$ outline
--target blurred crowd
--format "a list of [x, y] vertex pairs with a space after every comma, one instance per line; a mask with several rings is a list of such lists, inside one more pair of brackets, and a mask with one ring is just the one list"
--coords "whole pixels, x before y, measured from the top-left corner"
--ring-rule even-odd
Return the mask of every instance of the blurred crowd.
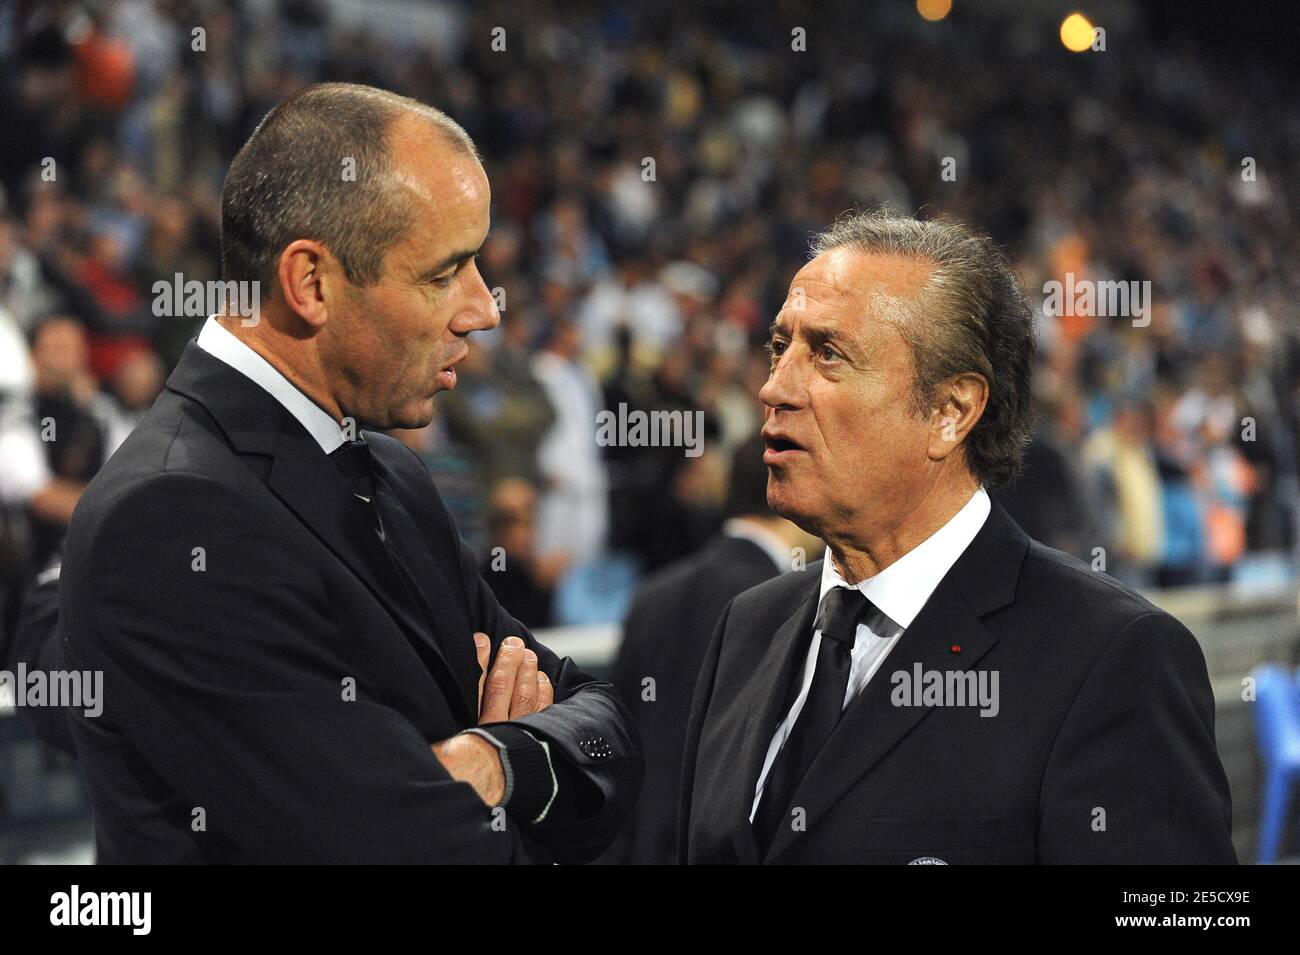
[[[219, 278], [219, 197], [226, 164], [266, 111], [300, 85], [323, 79], [368, 82], [445, 109], [478, 142], [493, 188], [493, 228], [479, 267], [502, 305], [502, 327], [480, 338], [429, 428], [399, 436], [421, 455], [505, 604], [531, 626], [618, 619], [636, 578], [693, 550], [721, 525], [729, 454], [758, 428], [768, 328], [815, 233], [847, 209], [878, 206], [966, 220], [1006, 247], [1036, 306], [1050, 281], [1150, 281], [1153, 299], [1143, 321], [1089, 307], [1041, 308], [1035, 391], [1041, 415], [1024, 477], [997, 495], [1032, 535], [1142, 587], [1231, 581], [1271, 560], [1287, 568], [1294, 548], [1300, 351], [1296, 90], [1262, 67], [1220, 71], [1190, 49], [1152, 43], [1137, 22], [1111, 33], [1107, 52], [1067, 54], [1048, 20], [961, 14], [928, 24], [910, 4], [827, 4], [813, 18], [781, 5], [666, 3], [651, 11], [590, 5], [125, 0], [10, 4], [0, 9], [0, 187], [0, 570], [9, 596], [54, 560], [78, 493], [150, 404], [203, 319], [156, 316], [153, 283]], [[618, 407], [705, 413], [705, 450], [597, 445], [595, 416]]]

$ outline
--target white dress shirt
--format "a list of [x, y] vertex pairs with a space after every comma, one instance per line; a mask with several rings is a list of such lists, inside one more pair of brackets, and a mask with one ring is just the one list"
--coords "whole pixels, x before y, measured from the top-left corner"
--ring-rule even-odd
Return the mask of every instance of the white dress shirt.
[[349, 438], [337, 421], [302, 392], [263, 357], [218, 322], [215, 316], [209, 316], [196, 341], [199, 347], [243, 374], [270, 394], [296, 418], [327, 454], [341, 447]]
[[[886, 632], [876, 633], [865, 623], [858, 624], [851, 656], [851, 668], [844, 704], [845, 708], [870, 680], [951, 567], [969, 545], [985, 522], [991, 510], [991, 502], [982, 485], [961, 509], [939, 530], [879, 573], [854, 585], [848, 584], [837, 570], [829, 552], [824, 560], [818, 597], [819, 603], [832, 588], [840, 586], [860, 591], [886, 618], [880, 628]], [[814, 633], [805, 661], [802, 683], [797, 697], [772, 738], [757, 782], [750, 817], [752, 822], [762, 796], [765, 782], [778, 753], [789, 735], [803, 707], [812, 683], [821, 637], [819, 628]]]

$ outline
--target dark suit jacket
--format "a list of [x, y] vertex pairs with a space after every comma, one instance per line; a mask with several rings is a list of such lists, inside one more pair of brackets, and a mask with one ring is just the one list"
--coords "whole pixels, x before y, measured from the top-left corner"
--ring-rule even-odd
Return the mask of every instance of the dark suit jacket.
[[[660, 570], [639, 587], [624, 621], [622, 642], [610, 677], [638, 726], [645, 748], [646, 775], [640, 798], [629, 821], [606, 861], [639, 864], [674, 864], [677, 860], [676, 845], [682, 757], [694, 688], [710, 638], [726, 604], [738, 594], [779, 573], [771, 557], [759, 546], [745, 539], [718, 536], [699, 551]], [[654, 699], [647, 700], [643, 680], [654, 678]]]
[[[788, 707], [793, 668], [804, 661], [817, 602], [821, 564], [769, 581], [735, 598], [719, 623], [700, 674], [685, 757], [680, 855], [692, 863], [905, 863], [928, 857], [953, 863], [1235, 863], [1230, 836], [1231, 795], [1215, 747], [1213, 698], [1201, 649], [1184, 625], [1102, 573], [1028, 538], [995, 501], [990, 516], [859, 696], [849, 706], [793, 798], [790, 818], [761, 860], [748, 820], [758, 775], [775, 729]], [[892, 705], [894, 672], [912, 673], [917, 662], [927, 671], [994, 671], [1000, 679], [998, 715], [984, 718], [977, 707]]]
[[[479, 575], [422, 463], [390, 436], [368, 432], [380, 494], [404, 519], [390, 528], [419, 587], [419, 604], [405, 591], [366, 513], [339, 472], [301, 425], [259, 386], [191, 342], [154, 407], [89, 486], [71, 520], [62, 572], [60, 619], [69, 666], [104, 670], [104, 712], [97, 720], [73, 714], [73, 734], [89, 786], [101, 862], [392, 861], [445, 862], [583, 861], [611, 843], [636, 796], [642, 766], [638, 739], [613, 689], [548, 651], [500, 606]], [[489, 633], [495, 649], [506, 636], [519, 635], [536, 652], [557, 693], [553, 707], [514, 722], [548, 743], [565, 798], [540, 825], [494, 816], [467, 783], [452, 781], [429, 746], [475, 724], [478, 668], [471, 634]]]

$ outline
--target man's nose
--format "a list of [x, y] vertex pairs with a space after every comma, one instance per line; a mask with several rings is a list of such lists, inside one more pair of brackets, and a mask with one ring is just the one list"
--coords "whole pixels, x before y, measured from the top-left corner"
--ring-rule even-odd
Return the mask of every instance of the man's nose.
[[767, 380], [760, 390], [759, 397], [762, 403], [772, 409], [783, 408], [787, 409], [801, 406], [806, 392], [794, 351], [794, 346], [789, 346], [784, 353], [776, 358]]
[[463, 334], [473, 331], [483, 331], [496, 328], [500, 323], [500, 313], [495, 295], [487, 286], [475, 263], [470, 263], [469, 268], [473, 269], [472, 275], [467, 277], [471, 283], [470, 299], [458, 314], [455, 331]]

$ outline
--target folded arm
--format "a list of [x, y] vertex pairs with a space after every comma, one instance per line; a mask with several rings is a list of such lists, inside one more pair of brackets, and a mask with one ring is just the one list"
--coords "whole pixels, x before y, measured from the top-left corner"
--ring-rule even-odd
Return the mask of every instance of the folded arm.
[[110, 507], [83, 548], [81, 573], [64, 584], [83, 588], [83, 596], [61, 603], [70, 664], [104, 671], [104, 724], [121, 733], [144, 761], [201, 813], [207, 830], [236, 843], [247, 859], [280, 862], [510, 862], [526, 855], [527, 843], [514, 827], [493, 827], [494, 815], [468, 784], [453, 779], [409, 720], [384, 702], [377, 689], [352, 680], [348, 642], [330, 618], [331, 597], [318, 579], [284, 558], [285, 518], [202, 474], [170, 473], [137, 484]]
[[530, 715], [483, 725], [506, 747], [517, 785], [531, 794], [519, 803], [528, 809], [510, 810], [512, 819], [525, 830], [529, 839], [551, 851], [558, 862], [584, 862], [596, 857], [612, 842], [631, 810], [640, 788], [643, 765], [640, 738], [614, 687], [583, 672], [569, 658], [559, 659], [501, 606], [478, 571], [473, 553], [462, 545], [461, 566], [475, 629], [488, 635], [494, 660], [504, 639], [517, 635], [537, 657], [539, 671], [545, 674], [553, 690], [554, 704]]

